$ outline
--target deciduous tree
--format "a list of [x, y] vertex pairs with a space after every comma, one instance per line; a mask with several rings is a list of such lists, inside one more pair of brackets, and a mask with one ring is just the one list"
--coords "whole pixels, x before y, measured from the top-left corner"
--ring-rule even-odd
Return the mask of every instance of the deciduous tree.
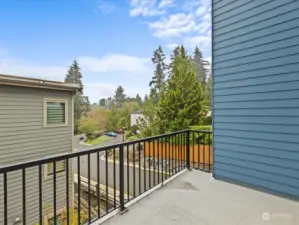
[[102, 131], [106, 130], [106, 129], [108, 125], [109, 115], [109, 111], [105, 109], [101, 108], [96, 108], [98, 109], [94, 109], [88, 112], [87, 115], [81, 118], [79, 124], [79, 131], [86, 134], [88, 138], [90, 138], [94, 135]]

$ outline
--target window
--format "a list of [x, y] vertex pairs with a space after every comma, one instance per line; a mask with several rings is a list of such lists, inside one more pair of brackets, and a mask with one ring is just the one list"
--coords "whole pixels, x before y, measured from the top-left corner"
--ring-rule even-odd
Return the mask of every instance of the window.
[[44, 126], [46, 127], [65, 126], [67, 125], [67, 100], [61, 99], [45, 99], [44, 102]]
[[[56, 174], [60, 173], [65, 171], [66, 169], [65, 161], [63, 160], [61, 161], [57, 161], [56, 164]], [[53, 174], [53, 163], [50, 163], [46, 164], [46, 177], [52, 176]]]

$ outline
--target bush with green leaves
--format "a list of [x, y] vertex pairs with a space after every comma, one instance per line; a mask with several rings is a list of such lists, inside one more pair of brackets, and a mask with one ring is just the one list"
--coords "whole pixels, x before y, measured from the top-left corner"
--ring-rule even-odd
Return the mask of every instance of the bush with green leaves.
[[133, 134], [131, 130], [129, 130], [125, 132], [125, 139], [128, 140], [131, 136], [132, 138]]
[[129, 141], [133, 141], [138, 139], [138, 137], [136, 136], [131, 136], [126, 140]]

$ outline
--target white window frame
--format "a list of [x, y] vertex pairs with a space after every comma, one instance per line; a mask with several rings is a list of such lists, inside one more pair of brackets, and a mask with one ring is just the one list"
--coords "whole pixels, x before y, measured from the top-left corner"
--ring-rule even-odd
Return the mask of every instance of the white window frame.
[[[44, 116], [43, 123], [43, 127], [61, 127], [68, 126], [68, 100], [66, 99], [60, 99], [48, 98], [44, 98], [43, 105], [43, 112]], [[61, 124], [47, 124], [47, 104], [48, 102], [63, 103], [65, 104], [65, 123]]]

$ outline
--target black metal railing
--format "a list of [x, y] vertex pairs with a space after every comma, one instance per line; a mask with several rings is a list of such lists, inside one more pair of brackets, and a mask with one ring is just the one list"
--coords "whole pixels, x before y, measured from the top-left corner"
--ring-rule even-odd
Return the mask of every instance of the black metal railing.
[[171, 177], [186, 169], [192, 168], [211, 172], [212, 160], [211, 131], [200, 131], [186, 130], [153, 137], [103, 147], [95, 149], [79, 151], [7, 166], [0, 168], [0, 223], [5, 225], [20, 222], [24, 224], [89, 224], [117, 209], [125, 212], [127, 203], [156, 186], [161, 184]]

